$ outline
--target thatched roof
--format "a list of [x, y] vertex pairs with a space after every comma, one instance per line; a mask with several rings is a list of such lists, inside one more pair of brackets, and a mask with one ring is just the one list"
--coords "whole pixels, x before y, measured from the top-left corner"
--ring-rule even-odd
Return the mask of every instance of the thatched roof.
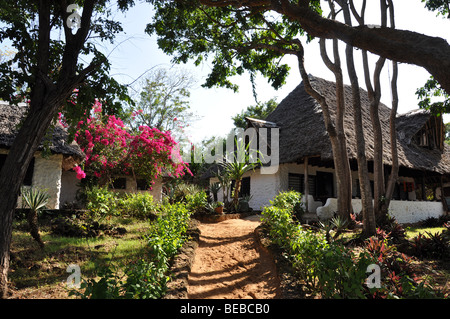
[[[27, 106], [23, 104], [16, 106], [10, 105], [4, 102], [0, 102], [0, 148], [4, 148], [9, 149], [12, 145], [21, 122], [27, 110]], [[53, 130], [51, 143], [49, 147], [51, 152], [55, 154], [62, 154], [68, 157], [72, 157], [76, 162], [80, 162], [85, 158], [85, 154], [81, 150], [79, 146], [76, 142], [68, 143], [68, 133], [61, 125], [57, 124]], [[43, 150], [43, 144], [40, 144], [39, 150]]]
[[[301, 162], [304, 157], [317, 157], [320, 161], [329, 163], [333, 160], [331, 144], [325, 128], [322, 111], [318, 102], [307, 93], [302, 83], [291, 92], [265, 120], [271, 123], [275, 123], [280, 129], [280, 163]], [[430, 113], [421, 110], [397, 116], [398, 153], [400, 166], [410, 169], [433, 172], [441, 174], [450, 173], [450, 148], [446, 143], [442, 152], [438, 149], [429, 149], [416, 145], [412, 138], [431, 117]], [[353, 118], [351, 87], [345, 85], [345, 95], [346, 111], [344, 121], [348, 152], [350, 160], [356, 161], [356, 141]], [[366, 142], [366, 156], [369, 161], [373, 160], [374, 153], [373, 144], [373, 134], [369, 111], [370, 105], [366, 91], [360, 88], [364, 131]], [[311, 85], [325, 97], [329, 106], [332, 117], [334, 122], [336, 104], [335, 83], [316, 77], [310, 76]], [[381, 103], [380, 107], [380, 118], [383, 132], [384, 162], [389, 165], [393, 162], [390, 149], [389, 126], [390, 109]], [[261, 122], [255, 123], [248, 119], [253, 127], [261, 127]]]

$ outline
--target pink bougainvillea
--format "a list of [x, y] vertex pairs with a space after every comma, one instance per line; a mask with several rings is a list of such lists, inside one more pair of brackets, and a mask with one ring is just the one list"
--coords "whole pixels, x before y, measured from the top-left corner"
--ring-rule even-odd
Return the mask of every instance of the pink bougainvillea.
[[77, 174], [77, 176], [76, 177], [81, 180], [82, 179], [86, 177], [86, 176], [85, 172], [80, 168], [82, 167], [76, 166], [75, 165], [74, 170]]
[[[169, 132], [163, 132], [158, 129], [140, 125], [138, 134], [129, 132], [121, 120], [113, 115], [107, 116], [102, 115], [102, 103], [96, 102], [93, 107], [91, 116], [85, 120], [78, 123], [78, 129], [75, 138], [82, 150], [86, 155], [84, 166], [86, 171], [99, 178], [109, 179], [118, 175], [132, 175], [153, 182], [162, 174], [170, 176], [181, 177], [186, 172], [190, 173], [187, 163], [183, 162], [177, 151], [178, 145]], [[77, 177], [82, 176], [81, 168], [76, 166]], [[174, 155], [178, 158], [173, 159]]]

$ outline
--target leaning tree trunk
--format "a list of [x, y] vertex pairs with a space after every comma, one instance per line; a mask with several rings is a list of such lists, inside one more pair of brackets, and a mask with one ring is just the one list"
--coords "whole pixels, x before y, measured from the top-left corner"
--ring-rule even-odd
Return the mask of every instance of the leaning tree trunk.
[[36, 95], [35, 102], [31, 104], [30, 110], [9, 152], [3, 167], [0, 173], [0, 276], [0, 297], [5, 298], [7, 295], [7, 277], [9, 266], [10, 249], [12, 230], [12, 221], [21, 185], [26, 173], [27, 168], [49, 126], [57, 108], [63, 102], [52, 99], [47, 103], [43, 104], [43, 98], [39, 100]]
[[[39, 1], [38, 7], [39, 29], [36, 54], [36, 67], [34, 71], [34, 82], [30, 83], [31, 91], [31, 104], [28, 114], [11, 147], [3, 167], [0, 172], [0, 298], [7, 298], [7, 288], [13, 215], [17, 202], [18, 194], [28, 166], [50, 125], [52, 120], [58, 109], [77, 86], [93, 71], [101, 64], [103, 60], [92, 61], [84, 70], [77, 70], [78, 57], [91, 30], [91, 19], [95, 4], [94, 0], [86, 0], [84, 4], [80, 27], [76, 33], [72, 34], [70, 27], [63, 23], [66, 41], [60, 69], [56, 81], [53, 75], [49, 77], [50, 63], [50, 35], [53, 23], [51, 16], [51, 1]], [[63, 7], [63, 21], [67, 18], [68, 14]]]
[[[334, 126], [336, 130], [330, 130], [330, 125], [326, 125], [332, 146], [337, 180], [338, 211], [338, 215], [345, 219], [349, 219], [352, 212], [352, 186], [351, 173], [348, 156], [346, 138], [344, 125], [345, 105], [344, 88], [342, 71], [338, 45], [338, 40], [333, 39], [333, 48], [334, 62], [331, 61], [326, 51], [325, 39], [320, 39], [320, 50], [322, 59], [326, 66], [334, 73], [336, 81], [336, 113]], [[324, 113], [324, 118], [327, 117], [326, 122], [331, 122], [329, 110]], [[334, 7], [330, 6], [334, 13]], [[324, 110], [324, 104], [321, 109]]]
[[[391, 171], [386, 188], [386, 192], [384, 205], [382, 207], [382, 215], [387, 216], [390, 203], [398, 177], [399, 166], [398, 159], [397, 141], [396, 126], [395, 121], [396, 121], [398, 105], [398, 92], [397, 88], [398, 70], [398, 62], [392, 61], [393, 71], [391, 83], [392, 99], [392, 105], [390, 117], [390, 138], [391, 148], [392, 164]], [[395, 17], [394, 8], [392, 0], [388, 0], [389, 7], [390, 19], [391, 28], [395, 28]]]
[[[353, 118], [356, 138], [358, 170], [359, 185], [360, 189], [362, 206], [363, 234], [366, 238], [376, 234], [376, 223], [372, 200], [370, 180], [369, 178], [365, 146], [365, 139], [362, 119], [361, 100], [359, 83], [354, 63], [353, 48], [352, 46], [347, 44], [346, 49], [346, 55], [347, 67], [352, 89]], [[351, 24], [351, 20], [349, 7], [341, 1], [340, 3], [343, 9], [346, 23]]]
[[311, 86], [304, 64], [303, 49], [299, 43], [299, 49], [297, 53], [297, 57], [299, 66], [299, 70], [304, 84], [305, 91], [317, 101], [321, 107], [324, 119], [326, 130], [329, 136], [332, 147], [334, 161], [337, 181], [338, 210], [339, 214], [345, 218], [349, 218], [349, 215], [352, 210], [351, 201], [351, 179], [348, 156], [345, 143], [340, 143], [343, 137], [345, 142], [345, 135], [341, 134], [338, 134], [335, 124], [332, 122], [329, 107], [325, 98]]
[[28, 225], [30, 234], [33, 238], [39, 245], [42, 249], [45, 246], [43, 242], [39, 233], [38, 218], [38, 212], [35, 210], [30, 209], [27, 214]]

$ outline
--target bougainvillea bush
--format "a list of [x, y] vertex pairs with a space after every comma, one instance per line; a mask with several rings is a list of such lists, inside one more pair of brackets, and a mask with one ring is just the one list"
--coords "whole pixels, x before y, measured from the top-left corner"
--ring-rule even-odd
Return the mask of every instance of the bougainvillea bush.
[[139, 126], [139, 132], [134, 133], [127, 129], [121, 119], [113, 115], [103, 115], [101, 102], [96, 102], [93, 106], [90, 116], [78, 123], [75, 139], [86, 156], [83, 170], [79, 167], [74, 168], [79, 179], [84, 178], [86, 173], [98, 178], [101, 184], [105, 184], [111, 181], [116, 176], [130, 175], [136, 178], [146, 179], [151, 186], [159, 176], [163, 175], [178, 177], [190, 172], [187, 164], [183, 162], [179, 153], [177, 143], [171, 136], [170, 131], [165, 132], [146, 126]]

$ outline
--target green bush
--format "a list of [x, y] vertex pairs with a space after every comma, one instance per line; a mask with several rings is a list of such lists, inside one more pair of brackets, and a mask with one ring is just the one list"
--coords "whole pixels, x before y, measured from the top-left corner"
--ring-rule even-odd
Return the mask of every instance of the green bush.
[[262, 213], [263, 221], [268, 227], [269, 232], [270, 236], [274, 242], [276, 244], [283, 248], [288, 249], [290, 244], [290, 239], [294, 237], [294, 235], [297, 230], [297, 226], [293, 220], [290, 211], [286, 208], [282, 208], [274, 206], [265, 207]]
[[365, 272], [369, 264], [374, 262], [367, 254], [361, 255], [356, 259], [345, 247], [328, 243], [323, 233], [304, 229], [294, 221], [291, 211], [297, 200], [293, 195], [284, 193], [279, 195], [271, 202], [273, 206], [265, 207], [262, 213], [264, 222], [268, 229], [272, 241], [284, 250], [298, 276], [312, 292], [319, 293], [325, 298], [364, 298], [364, 281], [367, 276]]
[[[268, 230], [271, 240], [282, 249], [284, 254], [288, 259], [297, 275], [311, 292], [320, 294], [324, 298], [438, 298], [442, 297], [440, 293], [435, 291], [429, 286], [411, 279], [414, 275], [410, 258], [396, 251], [395, 247], [388, 245], [387, 239], [370, 238], [366, 243], [363, 250], [358, 255], [338, 242], [326, 240], [326, 232], [319, 229], [315, 232], [309, 229], [304, 229], [294, 221], [291, 210], [295, 198], [285, 193], [279, 195], [271, 202], [273, 206], [265, 207], [262, 213], [264, 224]], [[367, 270], [370, 264], [379, 264], [382, 273], [381, 288], [368, 288], [365, 284], [368, 277]], [[436, 235], [433, 239], [434, 244], [441, 248], [444, 235]], [[424, 240], [416, 240], [416, 245], [423, 245]]]
[[185, 196], [185, 200], [187, 209], [193, 212], [204, 212], [206, 211], [207, 201], [207, 196], [205, 191], [200, 191], [190, 194], [186, 194]]
[[147, 235], [147, 241], [152, 251], [156, 253], [163, 252], [167, 258], [173, 257], [177, 252], [184, 242], [186, 238], [185, 234], [188, 228], [191, 213], [184, 204], [180, 203], [171, 204], [163, 203], [160, 207], [160, 213], [157, 218], [152, 224], [149, 232]]
[[302, 205], [302, 194], [296, 191], [292, 191], [281, 192], [270, 201], [271, 205], [280, 208], [287, 209], [291, 213], [299, 220], [305, 211]]
[[365, 252], [360, 253], [359, 256], [355, 256], [351, 251], [344, 247], [333, 243], [323, 249], [318, 260], [316, 273], [317, 277], [317, 289], [321, 294], [323, 298], [336, 298], [357, 299], [355, 298], [365, 299], [367, 290], [365, 286], [365, 282], [368, 276], [366, 272], [368, 266], [375, 263], [375, 259]]
[[141, 218], [139, 219], [153, 218], [158, 210], [158, 203], [155, 202], [152, 195], [143, 191], [142, 193], [132, 193], [128, 194], [121, 200], [120, 204], [122, 213], [126, 214], [132, 217]]
[[86, 202], [86, 207], [90, 212], [91, 217], [97, 219], [101, 219], [113, 215], [117, 214], [118, 201], [118, 197], [116, 193], [110, 190], [109, 190], [107, 186], [99, 187], [101, 186], [93, 186], [85, 189], [84, 191]]

